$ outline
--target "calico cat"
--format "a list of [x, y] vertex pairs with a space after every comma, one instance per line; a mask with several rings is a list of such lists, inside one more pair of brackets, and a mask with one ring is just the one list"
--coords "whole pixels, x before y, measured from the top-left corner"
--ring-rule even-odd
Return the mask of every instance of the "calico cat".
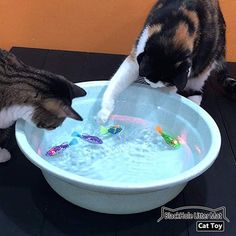
[[62, 124], [66, 117], [67, 117], [81, 121], [82, 118], [71, 106], [73, 98], [78, 97], [85, 96], [86, 92], [81, 88], [66, 80], [63, 76], [54, 74], [46, 71], [37, 69], [27, 65], [18, 59], [11, 53], [0, 49], [0, 163], [10, 159], [10, 153], [5, 149], [1, 148], [1, 145], [9, 133], [9, 128], [17, 119], [21, 118], [32, 123], [38, 127], [50, 130], [54, 129]]
[[106, 122], [114, 108], [115, 98], [140, 76], [145, 78], [145, 81], [153, 87], [168, 87], [172, 92], [186, 93], [188, 98], [200, 105], [202, 98], [202, 93], [205, 82], [208, 78], [212, 71], [216, 71], [219, 77], [226, 87], [236, 88], [236, 81], [227, 77], [227, 73], [225, 61], [225, 33], [226, 25], [219, 5], [218, 0], [159, 0], [150, 11], [143, 28], [130, 54], [124, 61], [112, 78], [104, 94], [101, 109], [98, 114], [98, 120], [102, 123]]

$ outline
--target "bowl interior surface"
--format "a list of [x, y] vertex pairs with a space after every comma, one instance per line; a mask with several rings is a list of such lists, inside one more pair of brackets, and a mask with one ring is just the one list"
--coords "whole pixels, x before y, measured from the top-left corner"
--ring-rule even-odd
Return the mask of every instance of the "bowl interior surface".
[[[123, 130], [117, 134], [100, 134], [100, 126], [96, 120], [96, 115], [100, 108], [102, 96], [107, 86], [107, 82], [88, 82], [77, 84], [87, 90], [87, 96], [73, 100], [73, 108], [84, 118], [83, 122], [66, 119], [62, 126], [53, 131], [45, 131], [37, 128], [23, 121], [17, 122], [16, 135], [19, 146], [28, 158], [40, 168], [60, 177], [89, 186], [99, 186], [103, 188], [133, 189], [166, 187], [190, 180], [205, 171], [214, 161], [220, 149], [221, 139], [218, 128], [213, 119], [200, 107], [183, 97], [144, 85], [134, 84], [119, 96], [116, 102], [116, 106], [106, 126], [108, 128], [118, 124]], [[174, 149], [167, 144], [161, 135], [154, 130], [157, 125], [161, 126], [164, 132], [173, 137], [177, 137], [181, 144], [180, 149]], [[44, 155], [51, 147], [77, 139], [77, 144], [69, 147], [61, 153], [53, 157]], [[71, 137], [74, 131], [81, 134], [87, 134], [99, 137], [104, 142], [101, 144], [91, 144], [80, 138]]]

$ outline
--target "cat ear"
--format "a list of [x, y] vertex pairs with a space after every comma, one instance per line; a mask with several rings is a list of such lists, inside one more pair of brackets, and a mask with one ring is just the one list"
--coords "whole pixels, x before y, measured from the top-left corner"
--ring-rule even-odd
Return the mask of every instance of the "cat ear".
[[185, 61], [186, 62], [182, 62], [178, 67], [177, 71], [177, 75], [178, 76], [174, 77], [173, 81], [178, 90], [183, 90], [186, 86], [188, 79], [191, 66], [189, 62]]
[[142, 60], [144, 56], [144, 52], [140, 53], [137, 57], [137, 61], [140, 66]]
[[87, 95], [85, 94], [87, 94], [85, 90], [78, 86], [74, 84], [73, 83], [72, 88], [71, 94], [72, 93], [71, 95], [72, 99], [78, 97], [82, 97]]
[[48, 111], [52, 113], [58, 117], [59, 118], [64, 118], [68, 117], [73, 119], [81, 121], [83, 120], [81, 116], [70, 106], [66, 104], [62, 101], [57, 99], [53, 99], [53, 98], [51, 99], [45, 99], [42, 104], [43, 107]]

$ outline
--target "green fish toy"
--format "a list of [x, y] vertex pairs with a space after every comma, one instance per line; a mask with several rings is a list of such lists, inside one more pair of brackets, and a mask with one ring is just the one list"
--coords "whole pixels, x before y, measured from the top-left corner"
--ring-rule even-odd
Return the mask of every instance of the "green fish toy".
[[180, 148], [181, 145], [178, 139], [176, 138], [174, 138], [164, 132], [163, 131], [161, 127], [159, 125], [158, 127], [157, 125], [156, 130], [163, 138], [168, 145], [176, 149]]
[[112, 126], [108, 128], [107, 128], [103, 126], [100, 127], [100, 133], [103, 135], [105, 135], [109, 133], [113, 134], [117, 134], [121, 132], [122, 130], [121, 126], [119, 125], [114, 125]]

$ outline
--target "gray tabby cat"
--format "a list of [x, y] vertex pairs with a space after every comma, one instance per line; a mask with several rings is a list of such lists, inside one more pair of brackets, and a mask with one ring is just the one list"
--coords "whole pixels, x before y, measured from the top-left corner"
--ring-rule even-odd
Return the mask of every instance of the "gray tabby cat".
[[0, 162], [4, 162], [10, 159], [10, 153], [5, 149], [1, 147], [1, 145], [9, 134], [9, 128], [16, 120], [21, 118], [36, 125], [38, 127], [50, 130], [54, 129], [62, 124], [66, 117], [81, 121], [82, 118], [71, 106], [73, 98], [78, 97], [85, 96], [86, 92], [81, 88], [66, 80], [63, 76], [54, 74], [43, 70], [36, 69], [30, 66], [26, 65], [11, 53], [0, 49]]

